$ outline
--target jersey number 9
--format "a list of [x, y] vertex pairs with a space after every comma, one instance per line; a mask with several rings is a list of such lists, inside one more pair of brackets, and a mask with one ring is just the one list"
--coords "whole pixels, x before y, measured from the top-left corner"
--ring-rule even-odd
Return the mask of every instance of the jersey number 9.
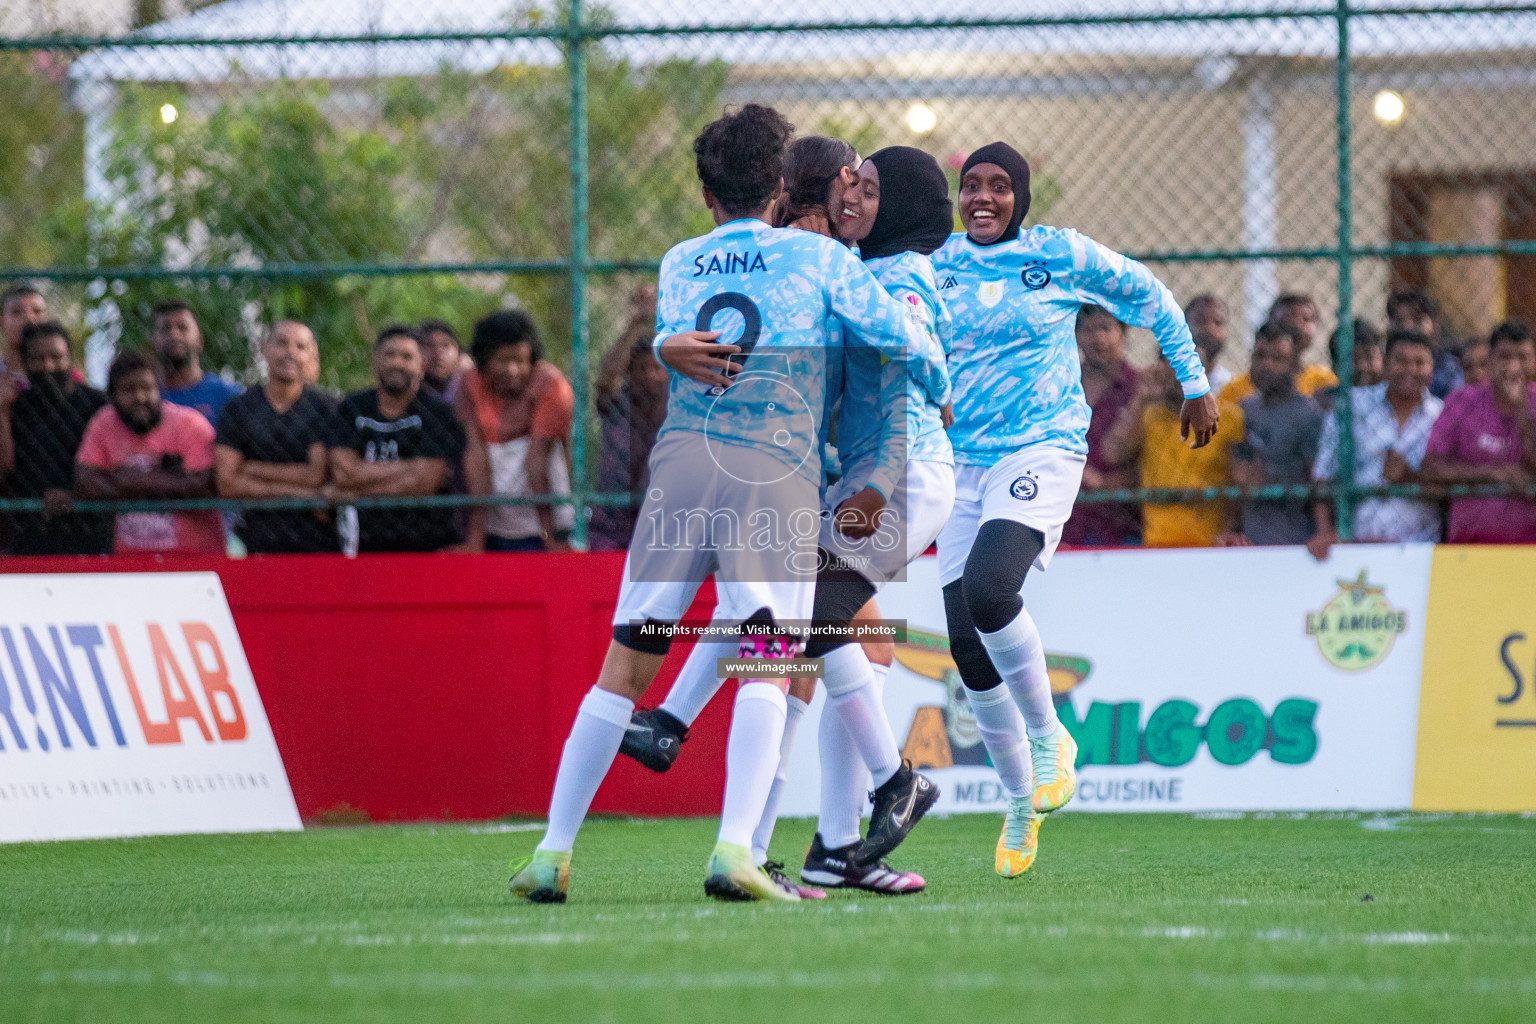
[[[735, 373], [739, 374], [760, 336], [762, 327], [760, 311], [752, 299], [743, 294], [727, 292], [719, 294], [709, 299], [700, 309], [696, 319], [695, 331], [712, 331], [711, 324], [717, 314], [727, 309], [733, 309], [740, 313], [743, 319], [743, 328], [741, 336], [735, 343], [740, 349], [740, 354], [727, 360], [733, 363]], [[719, 388], [711, 390], [719, 393]]]

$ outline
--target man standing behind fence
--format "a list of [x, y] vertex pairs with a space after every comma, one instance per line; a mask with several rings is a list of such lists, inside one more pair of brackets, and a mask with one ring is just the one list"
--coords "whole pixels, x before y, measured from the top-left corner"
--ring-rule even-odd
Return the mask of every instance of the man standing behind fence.
[[[332, 423], [328, 445], [330, 470], [337, 489], [360, 496], [416, 497], [444, 494], [452, 484], [453, 468], [464, 455], [465, 434], [447, 403], [421, 389], [424, 365], [419, 333], [408, 325], [390, 325], [381, 332], [374, 346], [373, 367], [378, 387], [350, 395], [342, 401]], [[342, 510], [343, 546], [347, 549], [348, 520], [355, 514], [357, 551], [435, 551], [454, 545], [461, 539], [452, 508], [431, 508]]]
[[[111, 551], [111, 519], [98, 515], [70, 514], [75, 458], [89, 421], [108, 401], [103, 393], [76, 380], [71, 363], [71, 343], [66, 331], [56, 320], [27, 324], [20, 337], [20, 358], [29, 383], [8, 406], [0, 403], [0, 472], [4, 472], [16, 497], [44, 500], [43, 513], [16, 513], [12, 552], [22, 555], [103, 554]], [[0, 382], [0, 400], [11, 391], [6, 382]]]
[[[1218, 398], [1219, 418], [1224, 427], [1205, 447], [1191, 449], [1179, 436], [1179, 417], [1184, 398], [1182, 386], [1166, 358], [1160, 357], [1158, 362], [1142, 372], [1142, 388], [1136, 402], [1129, 405], [1104, 439], [1104, 457], [1110, 466], [1139, 466], [1140, 485], [1147, 488], [1200, 488], [1231, 484], [1232, 449], [1245, 430], [1240, 407]], [[1223, 546], [1242, 542], [1236, 531], [1237, 505], [1221, 500], [1185, 504], [1142, 503], [1143, 542], [1146, 547], [1184, 547]], [[1199, 335], [1194, 339], [1204, 365], [1209, 368], [1215, 356]]]
[[[1337, 386], [1337, 377], [1331, 367], [1305, 363], [1306, 356], [1314, 344], [1318, 319], [1318, 308], [1310, 295], [1299, 293], [1285, 293], [1278, 297], [1269, 310], [1266, 323], [1278, 325], [1295, 339], [1301, 365], [1296, 381], [1297, 391], [1310, 397], [1323, 389]], [[1238, 405], [1254, 394], [1257, 389], [1250, 373], [1245, 373], [1235, 378], [1222, 391], [1219, 398]]]
[[[1274, 484], [1293, 485], [1309, 483], [1317, 453], [1323, 412], [1312, 399], [1296, 390], [1301, 352], [1294, 335], [1279, 324], [1263, 325], [1257, 333], [1249, 371], [1258, 393], [1241, 402], [1245, 431], [1243, 441], [1234, 447], [1233, 482], [1246, 488]], [[1273, 500], [1246, 500], [1242, 506], [1243, 533], [1248, 542], [1257, 545], [1293, 545], [1306, 543], [1314, 534], [1314, 524], [1305, 497]]]
[[[216, 470], [218, 489], [222, 497], [256, 499], [286, 497], [319, 498], [328, 475], [326, 438], [338, 404], [331, 396], [305, 383], [304, 370], [317, 348], [313, 334], [304, 324], [285, 320], [274, 324], [260, 348], [268, 372], [265, 385], [250, 388], [225, 405], [217, 423]], [[251, 553], [304, 553], [336, 551], [338, 546], [335, 524], [324, 510], [272, 511], [247, 510], [235, 530]]]
[[[488, 454], [493, 494], [524, 498], [544, 494], [570, 495], [570, 474], [566, 456], [574, 408], [574, 394], [564, 375], [545, 358], [533, 321], [519, 310], [494, 313], [476, 323], [470, 348], [475, 367], [465, 373], [455, 401], [459, 419], [477, 424]], [[496, 506], [486, 516], [485, 550], [495, 552], [565, 550], [575, 520], [571, 506], [542, 504], [534, 506]]]
[[0, 338], [4, 344], [3, 356], [5, 368], [21, 383], [24, 367], [24, 361], [21, 355], [21, 338], [24, 328], [31, 324], [43, 322], [48, 319], [48, 309], [46, 300], [40, 289], [34, 285], [21, 282], [8, 286], [0, 296]]
[[190, 306], [178, 300], [168, 300], [155, 305], [152, 317], [152, 333], [153, 347], [160, 362], [162, 377], [161, 397], [168, 403], [195, 409], [211, 424], [216, 424], [224, 404], [240, 393], [240, 388], [215, 375], [205, 374], [200, 363], [204, 342], [198, 321]]
[[[102, 500], [176, 500], [214, 497], [214, 428], [197, 412], [163, 401], [151, 362], [138, 352], [128, 351], [116, 356], [109, 370], [107, 392], [110, 404], [96, 413], [87, 427], [76, 461], [75, 492], [79, 498]], [[221, 519], [215, 511], [167, 512], [137, 511], [116, 514], [114, 553], [163, 552], [221, 554], [225, 551]]]
[[[1446, 483], [1529, 485], [1536, 474], [1536, 385], [1530, 384], [1527, 367], [1536, 361], [1536, 347], [1530, 337], [1502, 335], [1492, 344], [1490, 384], [1464, 388], [1449, 396], [1431, 434], [1423, 467], [1425, 480]], [[1452, 543], [1536, 544], [1536, 501], [1522, 494], [1503, 497], [1465, 497], [1452, 499], [1447, 540]]]
[[1389, 330], [1401, 330], [1420, 334], [1428, 340], [1434, 351], [1434, 370], [1429, 393], [1443, 400], [1452, 392], [1462, 387], [1464, 381], [1458, 360], [1445, 347], [1446, 340], [1439, 329], [1440, 306], [1438, 301], [1423, 292], [1409, 290], [1392, 293], [1387, 300], [1386, 309]]
[[[1351, 389], [1355, 483], [1365, 486], [1417, 483], [1432, 429], [1442, 409], [1442, 401], [1428, 392], [1434, 368], [1434, 348], [1428, 339], [1417, 333], [1393, 330], [1387, 340], [1383, 382]], [[1364, 498], [1355, 507], [1353, 539], [1364, 542], [1437, 542], [1442, 534], [1439, 503], [1411, 498]], [[1325, 419], [1313, 475], [1318, 482], [1329, 481], [1337, 474], [1338, 422], [1332, 414]], [[1307, 546], [1316, 559], [1325, 560], [1331, 545], [1339, 540], [1329, 502], [1321, 501], [1315, 507], [1316, 533]]]
[[433, 318], [424, 320], [417, 326], [423, 341], [424, 371], [423, 383], [451, 405], [454, 401], [464, 368], [464, 356], [457, 333], [447, 321]]

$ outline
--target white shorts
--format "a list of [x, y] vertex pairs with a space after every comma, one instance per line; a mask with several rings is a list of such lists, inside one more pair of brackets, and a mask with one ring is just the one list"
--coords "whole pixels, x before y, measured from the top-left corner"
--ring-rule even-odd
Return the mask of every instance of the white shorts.
[[[700, 583], [713, 572], [716, 582], [718, 619], [737, 622], [766, 607], [776, 621], [810, 620], [813, 601], [820, 514], [817, 488], [800, 474], [786, 474], [784, 464], [762, 450], [707, 441], [702, 435], [679, 431], [663, 436], [650, 457], [650, 482], [626, 558], [624, 574], [612, 624], [619, 625], [644, 620], [676, 622], [689, 607]], [[720, 460], [711, 454], [711, 445], [725, 453]]]
[[991, 466], [957, 465], [955, 507], [937, 540], [941, 587], [960, 579], [981, 524], [997, 519], [1016, 521], [1040, 532], [1046, 541], [1033, 566], [1044, 571], [1061, 540], [1064, 525], [1070, 516], [1081, 482], [1086, 456], [1056, 448], [1030, 446], [1008, 456]]
[[823, 505], [829, 516], [822, 523], [820, 545], [859, 573], [877, 588], [899, 577], [906, 566], [925, 551], [939, 535], [954, 506], [956, 488], [954, 467], [933, 461], [908, 461], [887, 504], [887, 512], [880, 529], [870, 537], [855, 539], [838, 532], [831, 516], [839, 504], [864, 488], [875, 463], [873, 456], [858, 460], [841, 479], [827, 489]]

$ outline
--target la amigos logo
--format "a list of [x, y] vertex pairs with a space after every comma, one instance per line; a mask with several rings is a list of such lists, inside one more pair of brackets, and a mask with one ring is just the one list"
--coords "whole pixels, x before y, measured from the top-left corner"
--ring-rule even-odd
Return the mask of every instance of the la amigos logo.
[[1306, 614], [1305, 633], [1315, 638], [1320, 653], [1329, 664], [1346, 671], [1361, 671], [1379, 664], [1390, 652], [1397, 637], [1407, 630], [1407, 613], [1391, 605], [1385, 594], [1385, 587], [1371, 584], [1365, 569], [1361, 569], [1355, 580], [1338, 580], [1339, 591], [1318, 612]]
[[[76, 749], [77, 742], [88, 748], [178, 745], [186, 735], [200, 735], [204, 743], [235, 743], [247, 739], [247, 722], [219, 640], [209, 624], [194, 621], [180, 623], [172, 635], [179, 634], [179, 646], [159, 623], [145, 623], [142, 635], [135, 630], [127, 634], [115, 623], [0, 625], [0, 647], [5, 648], [0, 670], [0, 752], [36, 755]], [[195, 678], [198, 692], [188, 682]]]
[[[1282, 700], [1269, 712], [1250, 698], [1234, 697], [1216, 704], [1207, 715], [1195, 703], [1177, 698], [1161, 702], [1143, 717], [1143, 702], [1091, 702], [1080, 716], [1070, 694], [1092, 676], [1092, 661], [1081, 656], [1047, 653], [1046, 660], [1058, 715], [1078, 745], [1077, 765], [1134, 765], [1147, 763], [1174, 768], [1190, 763], [1203, 744], [1217, 763], [1233, 767], [1243, 765], [1265, 750], [1276, 764], [1303, 765], [1314, 757], [1319, 744], [1315, 724], [1319, 703], [1298, 697]], [[990, 764], [944, 633], [909, 628], [907, 642], [896, 646], [896, 660], [911, 672], [946, 686], [946, 704], [918, 708], [901, 753], [919, 769]]]

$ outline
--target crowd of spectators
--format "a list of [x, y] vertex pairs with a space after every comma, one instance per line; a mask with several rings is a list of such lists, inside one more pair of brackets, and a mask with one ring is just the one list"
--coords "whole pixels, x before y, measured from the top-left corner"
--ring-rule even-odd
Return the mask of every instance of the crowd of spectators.
[[[1522, 494], [1438, 498], [1436, 484], [1530, 485], [1536, 478], [1536, 344], [1524, 323], [1506, 320], [1485, 337], [1453, 347], [1439, 331], [1437, 304], [1420, 292], [1393, 293], [1387, 304], [1385, 332], [1366, 319], [1354, 320], [1351, 401], [1353, 480], [1362, 486], [1427, 485], [1424, 497], [1364, 497], [1353, 506], [1353, 538], [1374, 542], [1536, 543], [1536, 500]], [[1193, 450], [1177, 436], [1181, 389], [1166, 360], [1138, 370], [1126, 361], [1126, 328], [1099, 306], [1083, 306], [1076, 323], [1085, 392], [1092, 410], [1084, 491], [1133, 487], [1180, 489], [1328, 484], [1338, 475], [1338, 343], [1337, 330], [1317, 352], [1318, 307], [1312, 298], [1294, 293], [1279, 296], [1253, 338], [1248, 372], [1234, 377], [1216, 361], [1228, 343], [1229, 319], [1225, 303], [1210, 294], [1191, 299], [1185, 314], [1218, 398], [1222, 428], [1209, 446]], [[1165, 503], [1080, 503], [1066, 529], [1063, 541], [1080, 546], [1178, 546], [1305, 545], [1320, 559], [1338, 539], [1334, 509], [1326, 498], [1288, 497]]]
[[[567, 378], [545, 355], [534, 321], [517, 309], [492, 313], [473, 326], [467, 351], [453, 325], [441, 320], [386, 326], [373, 343], [373, 387], [340, 397], [321, 388], [317, 340], [302, 322], [278, 320], [260, 342], [263, 382], [245, 389], [202, 367], [203, 339], [195, 311], [180, 301], [154, 307], [148, 352], [123, 351], [112, 363], [105, 393], [90, 387], [73, 365], [71, 338], [35, 287], [17, 284], [0, 296], [5, 363], [0, 376], [0, 472], [6, 497], [38, 499], [43, 509], [0, 516], [0, 547], [15, 554], [158, 552], [560, 551], [568, 549], [575, 513], [569, 504], [534, 499], [571, 494], [570, 438], [576, 400]], [[1353, 537], [1364, 542], [1536, 543], [1536, 501], [1523, 495], [1437, 497], [1435, 484], [1529, 484], [1536, 479], [1536, 344], [1526, 326], [1514, 320], [1458, 347], [1442, 338], [1435, 302], [1418, 292], [1399, 292], [1387, 302], [1385, 330], [1362, 318], [1354, 320], [1351, 402], [1353, 480], [1364, 485], [1429, 484], [1422, 497], [1366, 497], [1353, 505]], [[1318, 345], [1319, 308], [1311, 296], [1287, 292], [1253, 336], [1246, 372], [1234, 376], [1219, 359], [1237, 338], [1226, 304], [1213, 294], [1194, 297], [1185, 314], [1221, 407], [1221, 428], [1211, 445], [1195, 450], [1179, 439], [1180, 385], [1166, 359], [1138, 369], [1127, 359], [1127, 327], [1099, 306], [1083, 306], [1076, 321], [1084, 390], [1092, 410], [1083, 491], [1326, 484], [1338, 474], [1338, 333]], [[1080, 503], [1065, 529], [1064, 542], [1078, 547], [1304, 545], [1321, 558], [1337, 540], [1335, 511], [1326, 497]], [[595, 489], [632, 500], [593, 507], [587, 536], [592, 550], [623, 550], [633, 532], [650, 451], [665, 415], [669, 377], [651, 350], [656, 289], [635, 291], [626, 326], [597, 371], [594, 393], [600, 436]], [[108, 514], [76, 510], [77, 499], [156, 501], [193, 498], [300, 499], [290, 507], [166, 512], [132, 508]], [[450, 495], [501, 496], [511, 501], [417, 503], [395, 508], [364, 500]]]
[[[372, 346], [373, 387], [340, 397], [320, 388], [320, 354], [313, 333], [302, 323], [286, 319], [273, 324], [259, 345], [264, 381], [244, 389], [202, 366], [203, 337], [194, 310], [184, 302], [164, 302], [153, 309], [148, 352], [122, 351], [111, 364], [104, 393], [89, 386], [73, 365], [71, 338], [37, 288], [17, 284], [0, 295], [5, 361], [0, 373], [0, 471], [6, 497], [37, 499], [44, 508], [1, 516], [0, 550], [13, 554], [194, 553], [308, 553], [376, 551], [532, 551], [566, 549], [574, 519], [569, 504], [533, 502], [536, 495], [570, 495], [569, 449], [575, 396], [561, 371], [545, 358], [536, 327], [523, 311], [498, 311], [476, 323], [467, 353], [452, 326], [440, 320], [386, 326]], [[295, 499], [288, 508], [248, 508], [227, 517], [214, 508], [167, 512], [130, 506], [111, 515], [77, 510], [79, 499], [141, 502], [216, 498], [247, 500]], [[521, 499], [481, 505], [428, 501], [388, 508], [362, 499], [421, 498], [458, 493]]]

